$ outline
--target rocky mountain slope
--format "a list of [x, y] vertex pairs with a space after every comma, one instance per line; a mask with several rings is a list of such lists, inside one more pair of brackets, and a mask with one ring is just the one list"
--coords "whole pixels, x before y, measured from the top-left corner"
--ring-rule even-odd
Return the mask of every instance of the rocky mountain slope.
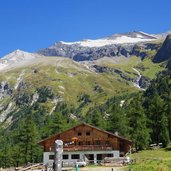
[[166, 38], [166, 39], [161, 47], [157, 53], [154, 57], [153, 62], [157, 62], [158, 63], [168, 60], [171, 58], [171, 35], [168, 35]]
[[170, 71], [171, 69], [171, 57], [168, 61], [167, 67]]
[[44, 49], [38, 51], [38, 53], [46, 56], [62, 56], [71, 58], [77, 61], [94, 60], [104, 57], [109, 57], [122, 56], [126, 57], [133, 56], [133, 55], [138, 56], [142, 58], [144, 58], [148, 56], [148, 52], [153, 50], [157, 50], [159, 49], [161, 44], [158, 42], [162, 41], [165, 36], [165, 34], [155, 35], [151, 35], [146, 33], [140, 32], [138, 32], [134, 31], [136, 32], [131, 32], [123, 34], [116, 34], [101, 39], [91, 40], [89, 39], [76, 42], [63, 42], [63, 41], [56, 43], [52, 46], [48, 48]]
[[[113, 96], [126, 96], [129, 94], [140, 91], [144, 91], [149, 85], [151, 80], [156, 77], [157, 73], [165, 69], [164, 66], [159, 63], [154, 64], [151, 60], [161, 46], [163, 37], [158, 35], [151, 35], [140, 32], [135, 32], [119, 35], [115, 35], [103, 39], [92, 41], [82, 41], [75, 43], [67, 43], [61, 42], [50, 48], [40, 51], [40, 54], [36, 53], [30, 53], [17, 50], [7, 55], [0, 60], [0, 121], [3, 125], [3, 127], [7, 127], [18, 120], [23, 114], [22, 109], [25, 114], [25, 108], [31, 108], [36, 105], [36, 111], [42, 111], [44, 117], [52, 115], [54, 111], [67, 109], [67, 113], [68, 117], [79, 119], [80, 116], [85, 116], [89, 111], [93, 107], [104, 103]], [[41, 55], [57, 55], [61, 47], [62, 49], [60, 54], [65, 57], [54, 56], [52, 57]], [[78, 54], [83, 53], [82, 49], [85, 52], [82, 59]], [[116, 53], [113, 52], [117, 49]]]
[[[77, 118], [80, 116], [86, 115], [91, 107], [102, 104], [114, 95], [125, 95], [133, 93], [133, 92], [142, 91], [140, 87], [145, 88], [149, 84], [150, 78], [145, 84], [145, 79], [146, 77], [137, 72], [139, 69], [134, 70], [133, 67], [138, 67], [137, 63], [139, 63], [139, 58], [137, 57], [117, 59], [117, 62], [110, 59], [106, 59], [101, 61], [97, 61], [86, 63], [79, 63], [67, 58], [55, 57], [38, 57], [40, 58], [35, 58], [26, 63], [14, 67], [10, 69], [9, 68], [1, 70], [0, 79], [0, 122], [7, 126], [16, 121], [20, 114], [18, 112], [25, 106], [31, 107], [35, 104], [39, 104], [43, 109], [47, 116], [52, 114], [61, 105], [65, 105], [74, 112], [69, 113], [68, 117]], [[150, 69], [151, 69], [157, 66], [155, 73], [164, 69], [157, 65], [153, 66], [150, 62]], [[142, 77], [141, 82], [140, 86], [140, 78]]]

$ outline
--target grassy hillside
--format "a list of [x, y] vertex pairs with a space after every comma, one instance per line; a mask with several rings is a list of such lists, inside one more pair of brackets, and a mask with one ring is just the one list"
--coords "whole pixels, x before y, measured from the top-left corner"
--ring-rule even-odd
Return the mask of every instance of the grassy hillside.
[[147, 58], [145, 59], [140, 63], [136, 65], [136, 68], [140, 71], [142, 75], [151, 79], [152, 79], [156, 78], [156, 74], [161, 71], [165, 69], [164, 68], [162, 64], [163, 63], [157, 64], [158, 63], [153, 63], [150, 58]]
[[155, 64], [157, 63], [153, 63], [150, 57], [143, 60], [142, 61], [139, 57], [133, 56], [129, 58], [121, 58], [117, 60], [118, 59], [113, 60], [113, 63], [111, 60], [109, 61], [106, 60], [106, 62], [102, 62], [98, 65], [101, 65], [109, 67], [118, 69], [122, 71], [126, 74], [127, 74], [132, 78], [136, 78], [136, 74], [138, 74], [131, 68], [137, 68], [142, 75], [151, 79], [152, 79], [156, 78], [156, 74], [161, 71], [165, 69], [163, 64], [161, 63]]
[[167, 148], [158, 149], [154, 150], [146, 150], [138, 152], [133, 154], [133, 159], [137, 162], [130, 167], [137, 171], [171, 171], [171, 146]]
[[[81, 63], [79, 63], [67, 58], [55, 57], [41, 57], [43, 58], [38, 58], [24, 64], [15, 66], [11, 68], [0, 73], [0, 82], [4, 81], [8, 83], [9, 88], [12, 93], [10, 96], [5, 97], [1, 99], [0, 103], [4, 105], [8, 100], [8, 105], [11, 101], [13, 104], [10, 110], [6, 112], [7, 107], [1, 109], [1, 115], [5, 112], [8, 117], [20, 106], [16, 106], [16, 98], [20, 100], [21, 105], [23, 99], [27, 98], [27, 105], [31, 105], [35, 94], [44, 87], [48, 87], [52, 92], [54, 98], [50, 99], [40, 104], [47, 110], [47, 114], [51, 114], [56, 105], [61, 102], [66, 103], [68, 107], [74, 109], [74, 110], [79, 108], [79, 115], [85, 115], [90, 108], [103, 104], [110, 98], [114, 96], [130, 94], [133, 92], [137, 92], [140, 90], [133, 86], [133, 80], [137, 78], [137, 73], [131, 68], [136, 67], [140, 71], [142, 75], [149, 77], [150, 79], [155, 78], [156, 73], [164, 69], [158, 64], [154, 64], [148, 59], [141, 61], [139, 57], [121, 58], [117, 58], [101, 60], [91, 62], [86, 65]], [[105, 71], [100, 73], [95, 71], [94, 65], [105, 67]], [[87, 103], [83, 104], [84, 95], [89, 98]], [[119, 71], [118, 74], [115, 70]]]

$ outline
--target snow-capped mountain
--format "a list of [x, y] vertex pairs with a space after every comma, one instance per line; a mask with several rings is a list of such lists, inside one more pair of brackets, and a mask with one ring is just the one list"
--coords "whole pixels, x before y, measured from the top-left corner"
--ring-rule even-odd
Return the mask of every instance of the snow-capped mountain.
[[61, 41], [48, 48], [38, 51], [38, 53], [47, 56], [62, 56], [71, 58], [77, 61], [94, 60], [98, 59], [102, 57], [108, 57], [123, 56], [127, 57], [133, 55], [139, 56], [143, 58], [146, 55], [142, 54], [138, 54], [137, 49], [136, 51], [137, 46], [144, 47], [148, 49], [150, 43], [162, 38], [162, 36], [151, 34], [146, 34], [148, 33], [133, 31], [135, 32], [130, 32], [122, 34], [116, 34], [103, 38], [94, 40], [88, 39], [80, 41], [72, 42], [67, 42]]
[[[23, 110], [23, 106], [32, 106], [45, 112], [45, 116], [50, 116], [56, 110], [58, 106], [65, 104], [68, 106], [72, 106], [72, 110], [76, 109], [75, 112], [78, 112], [78, 116], [83, 116], [93, 107], [87, 102], [83, 105], [85, 97], [92, 102], [92, 104], [99, 105], [102, 101], [106, 101], [116, 95], [122, 95], [126, 93], [132, 93], [146, 89], [151, 84], [151, 80], [155, 78], [157, 73], [166, 69], [163, 64], [153, 64], [150, 57], [154, 57], [157, 52], [157, 62], [162, 57], [170, 57], [170, 40], [162, 45], [163, 39], [164, 36], [156, 35], [151, 35], [141, 32], [129, 32], [131, 33], [113, 35], [105, 38], [89, 41], [81, 41], [68, 44], [63, 42], [60, 42], [51, 47], [41, 51], [41, 54], [45, 54], [51, 56], [62, 56], [69, 57], [68, 58], [58, 57], [48, 57], [42, 56], [36, 53], [30, 53], [19, 50], [17, 50], [7, 55], [0, 59], [0, 98], [1, 102], [0, 107], [0, 123], [6, 126], [11, 125], [19, 118]], [[144, 57], [148, 57], [147, 61], [142, 61], [134, 56]], [[167, 66], [170, 70], [171, 62], [170, 58]], [[84, 61], [82, 62], [78, 62], [68, 59], [70, 57], [78, 61]], [[89, 43], [89, 47], [81, 45], [85, 43]], [[105, 41], [109, 43], [103, 46]], [[40, 109], [36, 106], [40, 104]], [[116, 44], [110, 44], [112, 42]]]
[[2, 58], [0, 60], [0, 70], [2, 70], [16, 65], [20, 64], [24, 62], [27, 62], [34, 59], [38, 57], [40, 57], [40, 55], [32, 53], [25, 52], [18, 49], [19, 50], [16, 50], [8, 54]]
[[119, 44], [129, 44], [143, 42], [152, 41], [157, 39], [158, 38], [152, 35], [148, 34], [147, 34], [143, 32], [129, 32], [131, 33], [121, 34], [117, 34], [107, 37], [100, 39], [93, 40], [89, 39], [84, 40], [76, 42], [67, 42], [61, 41], [62, 44], [71, 45], [76, 45], [76, 44], [80, 46], [87, 47], [100, 47], [108, 45]]
[[61, 41], [57, 43], [50, 47], [41, 50], [36, 53], [30, 53], [19, 50], [14, 51], [0, 59], [0, 70], [6, 69], [27, 63], [38, 57], [47, 56], [60, 56], [64, 57], [71, 58], [76, 61], [90, 61], [100, 59], [104, 57], [110, 57], [108, 58], [119, 56], [129, 57], [130, 56], [138, 56], [144, 58], [148, 55], [148, 51], [155, 50], [157, 51], [161, 45], [160, 43], [154, 43], [158, 40], [163, 40], [170, 32], [159, 34], [146, 34], [148, 33], [133, 31], [135, 32], [130, 32], [122, 34], [115, 34], [104, 38], [93, 40], [89, 39], [80, 41], [72, 42], [67, 42]]

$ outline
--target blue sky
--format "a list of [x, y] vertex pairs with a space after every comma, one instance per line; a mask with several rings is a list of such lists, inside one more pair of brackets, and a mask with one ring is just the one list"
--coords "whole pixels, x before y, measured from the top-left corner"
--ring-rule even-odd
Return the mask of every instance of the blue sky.
[[171, 0], [0, 0], [0, 57], [16, 49], [32, 52], [51, 45], [60, 40], [69, 41], [74, 41], [88, 38], [93, 39], [102, 37], [116, 33], [128, 32], [130, 31], [139, 30], [150, 33], [159, 33], [171, 30]]

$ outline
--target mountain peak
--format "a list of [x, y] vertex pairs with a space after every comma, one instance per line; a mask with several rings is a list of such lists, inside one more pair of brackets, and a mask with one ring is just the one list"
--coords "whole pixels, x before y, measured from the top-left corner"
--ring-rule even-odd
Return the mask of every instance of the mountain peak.
[[16, 51], [15, 49], [12, 53], [20, 54], [23, 53], [29, 53], [22, 50], [18, 49]]
[[19, 61], [25, 59], [25, 60], [28, 59], [28, 60], [34, 58], [35, 58], [36, 55], [32, 53], [26, 52], [19, 49], [16, 50], [8, 54], [1, 59], [16, 61]]
[[16, 50], [8, 54], [0, 59], [0, 70], [1, 70], [10, 66], [13, 66], [19, 64], [23, 62], [25, 62], [29, 61], [38, 57], [40, 57], [40, 55], [38, 54], [31, 53], [23, 51], [19, 49]]
[[29, 54], [31, 53], [27, 52], [26, 52], [19, 49], [15, 50], [3, 57], [4, 58], [6, 58], [10, 56], [17, 56], [20, 55], [18, 56]]
[[[118, 41], [114, 42], [114, 44], [120, 44], [129, 43], [127, 44], [131, 43], [135, 43], [147, 41], [152, 41], [156, 39], [159, 39], [155, 36], [141, 31], [131, 31], [133, 32], [128, 32], [120, 34], [115, 34], [113, 35], [108, 37], [108, 39], [114, 39], [112, 40], [116, 39], [115, 40], [117, 39]], [[120, 40], [118, 39], [123, 39], [122, 41], [119, 41]], [[124, 39], [123, 38], [124, 36]]]

